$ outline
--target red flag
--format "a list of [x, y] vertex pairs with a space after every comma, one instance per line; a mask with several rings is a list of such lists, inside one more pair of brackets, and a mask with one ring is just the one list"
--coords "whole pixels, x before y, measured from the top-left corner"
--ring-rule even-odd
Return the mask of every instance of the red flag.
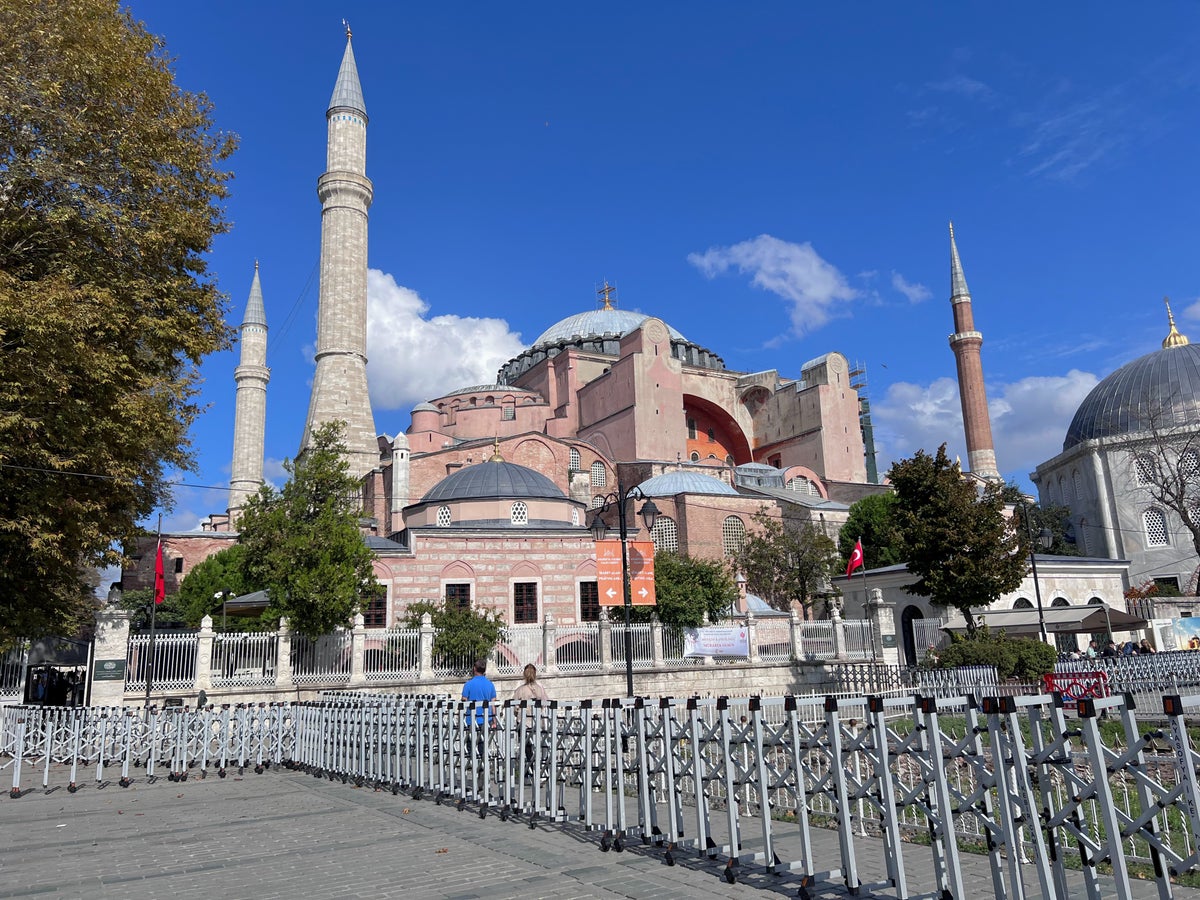
[[850, 556], [845, 575], [849, 576], [858, 568], [864, 565], [864, 555], [860, 537], [857, 541]]
[[162, 542], [160, 536], [157, 547], [155, 567], [154, 598], [155, 604], [163, 604], [165, 597], [165, 585]]

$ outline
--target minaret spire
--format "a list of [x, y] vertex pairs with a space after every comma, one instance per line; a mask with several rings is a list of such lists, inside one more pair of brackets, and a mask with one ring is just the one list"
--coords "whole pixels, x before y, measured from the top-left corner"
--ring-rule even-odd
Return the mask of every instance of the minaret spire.
[[1187, 346], [1189, 342], [1188, 338], [1177, 330], [1175, 322], [1168, 297], [1164, 297], [1164, 302], [1166, 306], [1169, 323], [1169, 331], [1168, 335], [1162, 342], [1163, 349], [1183, 346]]
[[956, 332], [949, 337], [950, 346], [955, 354], [969, 468], [972, 474], [987, 480], [999, 480], [1000, 476], [997, 468], [981, 360], [982, 334], [974, 328], [972, 301], [959, 256], [952, 223], [950, 223], [951, 267], [951, 301]]
[[301, 453], [310, 446], [313, 429], [336, 419], [346, 422], [345, 438], [351, 475], [358, 477], [380, 466], [380, 452], [369, 398], [366, 373], [367, 281], [367, 215], [374, 191], [365, 169], [367, 115], [347, 26], [347, 42], [327, 115], [327, 171], [318, 179], [318, 195], [322, 203], [320, 281], [315, 373]]
[[263, 482], [266, 394], [271, 373], [266, 365], [267, 325], [257, 259], [243, 320], [240, 329], [240, 359], [234, 375], [236, 386], [234, 440], [230, 486], [229, 511], [232, 521], [250, 496], [257, 491]]

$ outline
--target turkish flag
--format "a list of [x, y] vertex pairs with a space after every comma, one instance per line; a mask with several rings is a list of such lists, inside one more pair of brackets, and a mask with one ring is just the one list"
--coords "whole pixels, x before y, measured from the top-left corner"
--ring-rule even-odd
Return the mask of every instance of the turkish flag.
[[154, 597], [155, 604], [163, 604], [165, 597], [165, 585], [163, 555], [163, 547], [160, 537], [157, 547], [155, 566]]
[[858, 568], [864, 565], [864, 555], [860, 537], [857, 541], [850, 556], [846, 570], [846, 575], [849, 576]]

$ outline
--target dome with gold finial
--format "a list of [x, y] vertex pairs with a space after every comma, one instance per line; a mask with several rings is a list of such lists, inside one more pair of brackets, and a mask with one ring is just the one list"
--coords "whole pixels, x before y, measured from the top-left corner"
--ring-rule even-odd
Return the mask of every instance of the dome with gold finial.
[[1063, 451], [1085, 441], [1137, 433], [1156, 428], [1167, 428], [1194, 424], [1200, 420], [1200, 345], [1193, 345], [1178, 331], [1168, 301], [1167, 306], [1169, 333], [1162, 343], [1162, 348], [1130, 362], [1105, 377], [1087, 396], [1077, 410], [1064, 440]]

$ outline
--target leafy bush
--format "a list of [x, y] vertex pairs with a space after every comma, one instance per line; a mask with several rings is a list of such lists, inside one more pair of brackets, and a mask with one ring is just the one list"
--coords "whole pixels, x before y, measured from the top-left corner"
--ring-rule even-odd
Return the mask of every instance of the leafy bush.
[[992, 635], [986, 626], [980, 626], [972, 636], [952, 635], [950, 645], [942, 649], [934, 662], [929, 663], [942, 668], [978, 665], [995, 666], [1000, 678], [1005, 679], [1014, 677], [1026, 681], [1037, 681], [1042, 675], [1052, 671], [1057, 655], [1055, 648], [1032, 638], [1010, 638], [1002, 631]]
[[433, 647], [434, 657], [446, 659], [480, 658], [488, 656], [498, 643], [505, 623], [499, 613], [486, 609], [473, 609], [457, 602], [424, 600], [408, 606], [406, 623], [409, 628], [420, 628], [422, 615], [429, 612], [435, 632]]

